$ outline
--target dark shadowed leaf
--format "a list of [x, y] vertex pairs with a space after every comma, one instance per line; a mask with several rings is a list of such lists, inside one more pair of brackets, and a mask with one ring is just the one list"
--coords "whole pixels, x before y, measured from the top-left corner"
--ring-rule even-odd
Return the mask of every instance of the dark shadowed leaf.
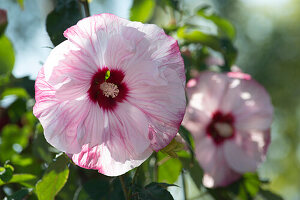
[[51, 12], [48, 14], [46, 21], [46, 28], [52, 42], [52, 43], [56, 46], [65, 40], [63, 33], [66, 29], [77, 23], [81, 18], [81, 13], [79, 3], [77, 0], [58, 0], [55, 9]]
[[32, 145], [33, 154], [37, 157], [47, 162], [48, 163], [50, 163], [52, 159], [53, 158], [51, 154], [49, 154], [49, 149], [50, 145], [47, 142], [45, 138], [43, 133], [43, 129], [40, 123], [38, 124], [37, 124], [34, 137], [33, 146]]
[[213, 189], [208, 189], [208, 191], [214, 198], [219, 199], [229, 200], [233, 199], [244, 200], [250, 200], [254, 199], [258, 192], [260, 187], [261, 183], [257, 174], [255, 173], [245, 173], [242, 178], [239, 180], [226, 187], [222, 187]]
[[175, 10], [179, 10], [179, 0], [156, 0], [157, 4], [163, 8], [164, 9], [166, 9], [167, 6], [170, 7]]
[[192, 160], [194, 155], [193, 146], [193, 140], [192, 136], [188, 130], [183, 126], [181, 125], [178, 132], [187, 144], [189, 150], [192, 156]]
[[7, 196], [7, 200], [22, 200], [27, 198], [25, 198], [28, 194], [29, 196], [29, 193], [33, 190], [30, 188], [25, 188], [20, 190], [19, 190], [8, 197]]
[[65, 155], [61, 155], [52, 163], [49, 166], [41, 180], [36, 184], [36, 193], [38, 197], [39, 200], [45, 200], [54, 199], [54, 198], [59, 191], [60, 191], [67, 181], [69, 173], [69, 170], [68, 165], [69, 161], [66, 157]]
[[142, 187], [136, 185], [134, 186], [133, 187], [132, 199], [135, 200], [156, 200], [160, 199], [165, 200], [173, 200], [173, 198], [169, 191], [168, 192], [167, 187], [172, 186], [176, 186], [174, 185], [163, 183], [158, 183], [152, 182], [144, 188], [140, 188]]
[[12, 178], [14, 169], [13, 166], [9, 165], [10, 164], [5, 164], [4, 167], [0, 167], [0, 178], [3, 182], [7, 182], [11, 180]]
[[83, 185], [81, 189], [77, 199], [80, 200], [98, 200], [106, 196], [110, 188], [109, 187], [109, 181], [106, 179], [101, 179], [97, 180], [91, 180], [87, 182], [84, 184]]
[[257, 196], [256, 200], [285, 200], [282, 197], [270, 191], [261, 189], [259, 192], [258, 197]]
[[149, 21], [152, 17], [154, 11], [155, 5], [155, 1], [153, 0], [134, 0], [132, 6], [130, 10], [130, 20], [135, 21], [145, 22]]
[[180, 157], [180, 160], [182, 164], [184, 169], [188, 171], [192, 178], [196, 186], [200, 189], [202, 188], [202, 182], [203, 172], [201, 168], [196, 160], [192, 160], [189, 158]]

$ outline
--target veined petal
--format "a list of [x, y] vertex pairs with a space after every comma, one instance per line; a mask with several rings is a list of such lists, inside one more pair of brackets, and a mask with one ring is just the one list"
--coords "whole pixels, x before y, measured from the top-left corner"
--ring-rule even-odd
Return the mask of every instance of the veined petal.
[[77, 141], [77, 128], [81, 120], [84, 119], [89, 109], [90, 105], [85, 103], [85, 101], [75, 100], [62, 102], [56, 98], [54, 88], [45, 81], [44, 69], [39, 72], [35, 86], [36, 96], [36, 103], [33, 109], [33, 112], [36, 117], [38, 117], [44, 129], [44, 134], [47, 141], [61, 151], [65, 151], [69, 153], [77, 153], [80, 151], [81, 147]]
[[100, 68], [105, 65], [106, 65], [105, 60], [105, 55], [104, 57], [105, 52], [108, 47], [108, 42], [111, 36], [118, 35], [121, 25], [126, 25], [129, 21], [118, 17], [114, 15], [110, 14], [102, 13], [104, 14], [95, 15], [81, 20], [75, 25], [69, 28], [64, 32], [64, 36], [70, 41], [79, 47], [83, 52], [91, 57], [91, 58], [97, 65]]
[[112, 156], [110, 151], [107, 146], [103, 144], [92, 147], [90, 148], [88, 144], [83, 146], [81, 152], [77, 154], [72, 155], [72, 159], [74, 163], [81, 167], [89, 169], [97, 169], [101, 173], [105, 175], [112, 176], [118, 176], [125, 173], [130, 170], [140, 165], [152, 154], [152, 150], [149, 148], [144, 152], [137, 157], [123, 161], [119, 161]]
[[89, 62], [87, 58], [83, 55], [78, 48], [68, 41], [64, 41], [54, 49], [52, 50], [43, 67], [45, 76], [45, 80], [55, 91], [56, 98], [62, 101], [71, 99], [74, 100], [85, 95], [89, 89], [90, 85], [91, 78], [97, 69], [96, 65]]
[[80, 81], [84, 81], [90, 79], [93, 74], [97, 69], [96, 65], [90, 61], [90, 59], [83, 54], [79, 48], [75, 46], [69, 41], [64, 41], [53, 49], [47, 59], [43, 67], [44, 68], [45, 80], [53, 86], [54, 86], [62, 82], [67, 78], [75, 78]]
[[130, 89], [130, 93], [128, 99], [129, 102], [134, 105], [142, 111], [147, 117], [149, 124], [149, 140], [151, 141], [152, 147], [155, 151], [157, 151], [163, 148], [174, 138], [177, 133], [183, 117], [185, 110], [185, 99], [184, 88], [177, 74], [174, 70], [168, 68], [164, 70], [163, 76], [164, 75], [166, 84], [162, 84], [162, 82], [158, 80], [153, 79], [151, 86], [147, 83], [141, 84], [129, 85]]
[[139, 22], [132, 22], [127, 26], [136, 28], [141, 32], [145, 33], [144, 40], [140, 40], [140, 37], [135, 37], [139, 41], [137, 44], [140, 52], [148, 52], [143, 54], [148, 57], [150, 53], [151, 58], [159, 63], [159, 68], [169, 68], [175, 70], [179, 76], [182, 81], [182, 84], [185, 85], [185, 73], [183, 65], [183, 59], [182, 59], [178, 44], [176, 40], [170, 36], [166, 35], [162, 29], [156, 25], [152, 24], [143, 24]]
[[[121, 103], [114, 112], [109, 112], [101, 113], [103, 122], [99, 123], [99, 125], [95, 125], [96, 121], [92, 119], [100, 115], [100, 113], [95, 113], [94, 116], [88, 116], [84, 124], [84, 130], [83, 135], [88, 134], [85, 137], [86, 142], [98, 138], [98, 143], [94, 146], [90, 144], [84, 144], [81, 152], [78, 154], [73, 155], [73, 161], [80, 166], [87, 168], [98, 169], [102, 174], [116, 176], [122, 174], [131, 169], [139, 165], [152, 154], [152, 150], [150, 147], [150, 143], [147, 137], [148, 131], [148, 122], [143, 113], [138, 109], [127, 103]], [[102, 133], [98, 135], [97, 131]], [[84, 139], [80, 141], [84, 143]], [[90, 124], [86, 123], [90, 121]], [[94, 128], [96, 126], [99, 128]], [[92, 127], [88, 126], [92, 125]]]

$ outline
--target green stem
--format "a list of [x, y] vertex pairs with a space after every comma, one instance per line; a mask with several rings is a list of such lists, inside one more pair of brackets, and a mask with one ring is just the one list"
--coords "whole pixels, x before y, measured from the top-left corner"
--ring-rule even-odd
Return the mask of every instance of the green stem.
[[158, 154], [156, 151], [154, 154], [155, 159], [154, 168], [154, 182], [157, 182], [158, 180]]
[[183, 188], [184, 200], [188, 200], [187, 199], [186, 184], [185, 177], [183, 169], [181, 173], [182, 178]]
[[135, 184], [137, 177], [137, 176], [139, 172], [139, 168], [140, 170], [141, 166], [138, 166], [136, 169], [135, 173], [132, 180], [132, 185]]
[[126, 200], [129, 200], [128, 194], [129, 194], [127, 190], [126, 185], [124, 179], [124, 177], [123, 176], [119, 176], [119, 181], [120, 179], [121, 184], [124, 194]]
[[[140, 165], [139, 167], [137, 167], [134, 175], [132, 180], [131, 185], [133, 186], [136, 182], [137, 176], [138, 176], [139, 170], [141, 167]], [[132, 192], [132, 187], [131, 188], [130, 186], [129, 191], [127, 195], [127, 197], [129, 200]]]
[[90, 15], [89, 5], [88, 0], [81, 0], [79, 1], [83, 4], [85, 12], [86, 17], [89, 17]]

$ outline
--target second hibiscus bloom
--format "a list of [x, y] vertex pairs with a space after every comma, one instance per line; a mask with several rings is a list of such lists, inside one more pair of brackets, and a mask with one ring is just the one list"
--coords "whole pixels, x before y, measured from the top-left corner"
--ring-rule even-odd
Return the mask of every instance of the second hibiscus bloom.
[[270, 139], [270, 127], [272, 120], [273, 108], [271, 104], [269, 96], [262, 86], [252, 79], [249, 75], [238, 72], [232, 72], [225, 74], [210, 72], [203, 72], [195, 79], [190, 80], [187, 85], [187, 91], [189, 102], [183, 124], [190, 130], [194, 137], [196, 149], [196, 156], [205, 173], [203, 179], [203, 184], [208, 187], [225, 186], [240, 178], [241, 174], [248, 172], [255, 171], [259, 163], [263, 162]]

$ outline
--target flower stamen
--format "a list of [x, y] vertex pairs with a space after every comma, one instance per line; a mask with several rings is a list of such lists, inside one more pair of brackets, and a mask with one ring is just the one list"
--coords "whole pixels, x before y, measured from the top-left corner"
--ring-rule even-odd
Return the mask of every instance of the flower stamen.
[[117, 97], [119, 93], [119, 89], [118, 89], [117, 85], [116, 85], [112, 83], [104, 82], [100, 85], [100, 89], [103, 91], [103, 95], [107, 97], [111, 97], [110, 96], [113, 98]]
[[217, 122], [214, 125], [215, 129], [217, 130], [219, 135], [225, 138], [231, 137], [233, 133], [233, 129], [231, 125], [227, 123]]

